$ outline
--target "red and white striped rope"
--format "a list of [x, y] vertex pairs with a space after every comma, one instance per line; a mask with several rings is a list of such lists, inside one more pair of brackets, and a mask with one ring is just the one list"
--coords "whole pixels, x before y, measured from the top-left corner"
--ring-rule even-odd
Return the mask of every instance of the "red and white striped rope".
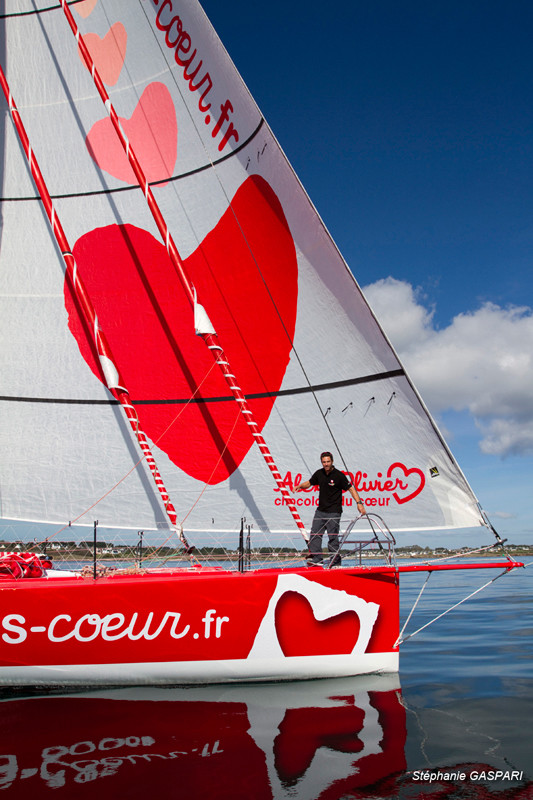
[[[86, 66], [91, 75], [100, 96], [145, 197], [153, 217], [177, 274], [193, 308], [196, 303], [195, 292], [172, 236], [134, 151], [121, 126], [120, 121], [77, 25], [67, 4], [67, 0], [61, 0], [61, 4]], [[242, 390], [236, 385], [227, 357], [219, 343], [216, 333], [199, 333], [210, 350], [241, 410], [264, 459], [271, 472], [301, 534], [307, 542], [308, 535], [296, 508], [295, 500], [283, 484], [281, 476]]]
[[161, 496], [162, 501], [173, 528], [177, 529], [183, 545], [188, 549], [189, 545], [178, 522], [176, 512], [167, 492], [134, 407], [112, 355], [107, 339], [99, 325], [96, 313], [82, 280], [68, 241], [58, 215], [55, 210], [53, 203], [17, 108], [3, 69], [0, 64], [0, 84], [8, 102], [11, 115], [35, 183], [66, 266], [66, 273], [89, 327], [93, 332], [95, 345], [104, 377], [109, 389], [122, 406], [148, 465]]

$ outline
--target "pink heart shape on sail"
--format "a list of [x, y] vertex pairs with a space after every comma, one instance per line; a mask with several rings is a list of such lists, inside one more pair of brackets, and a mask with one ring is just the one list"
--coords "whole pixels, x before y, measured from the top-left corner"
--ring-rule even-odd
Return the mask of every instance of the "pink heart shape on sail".
[[408, 492], [405, 496], [400, 496], [395, 492], [393, 492], [393, 496], [400, 505], [411, 500], [421, 492], [425, 485], [425, 477], [423, 472], [418, 467], [408, 469], [402, 462], [395, 462], [388, 468], [387, 475], [390, 478], [395, 469], [400, 469], [407, 480], [410, 475], [417, 475], [419, 479], [419, 484], [414, 489], [410, 489], [410, 482], [408, 481], [404, 488]]
[[[126, 30], [121, 22], [116, 22], [102, 39], [95, 33], [88, 33], [82, 37], [98, 72], [106, 85], [113, 86], [117, 82], [124, 64], [127, 44], [127, 34]], [[80, 52], [81, 63], [85, 63]]]
[[[194, 334], [193, 313], [163, 244], [148, 232], [130, 225], [112, 225], [90, 231], [79, 239], [73, 249], [76, 262], [146, 434], [181, 470], [203, 482], [215, 484], [225, 479], [237, 469], [255, 441], [204, 341]], [[296, 320], [298, 275], [295, 245], [280, 203], [270, 186], [259, 176], [250, 176], [237, 191], [227, 211], [184, 264], [209, 315], [244, 393], [262, 395], [249, 401], [261, 429], [269, 417], [289, 361]], [[101, 373], [69, 289], [65, 283], [65, 303], [69, 316], [69, 326], [87, 363], [101, 381]]]
[[[152, 82], [144, 91], [130, 119], [119, 118], [122, 127], [135, 153], [147, 180], [151, 182], [168, 180], [172, 176], [177, 156], [177, 123], [174, 105], [170, 94], [166, 86], [159, 82]], [[110, 119], [106, 117], [93, 125], [86, 139], [86, 143], [90, 154], [99, 167], [120, 180], [133, 185], [138, 183]]]
[[83, 1], [73, 6], [73, 7], [82, 18], [87, 18], [92, 12], [97, 4], [98, 0], [81, 0]]

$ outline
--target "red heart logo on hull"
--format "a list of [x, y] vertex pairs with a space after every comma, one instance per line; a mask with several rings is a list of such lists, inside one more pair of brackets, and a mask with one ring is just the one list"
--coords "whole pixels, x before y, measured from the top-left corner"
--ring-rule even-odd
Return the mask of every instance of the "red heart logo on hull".
[[343, 654], [351, 654], [359, 636], [360, 628], [359, 617], [355, 611], [349, 610], [323, 620], [316, 619], [309, 601], [302, 595], [294, 591], [286, 591], [278, 601], [275, 612], [275, 627], [280, 646], [285, 656], [301, 656]]
[[[202, 340], [194, 334], [193, 312], [164, 246], [146, 231], [129, 225], [115, 225], [91, 231], [80, 238], [73, 249], [82, 277], [146, 434], [185, 472], [203, 482], [215, 484], [226, 479], [239, 466], [254, 441], [234, 399], [212, 399], [231, 397], [230, 390]], [[280, 204], [270, 186], [261, 177], [252, 176], [240, 187], [223, 217], [185, 262], [185, 268], [219, 336], [238, 382], [245, 394], [278, 392], [289, 361], [296, 319], [298, 281], [295, 246]], [[70, 292], [65, 283], [65, 303], [69, 316], [69, 326], [87, 363], [101, 381], [100, 368]], [[275, 397], [249, 401], [261, 429], [269, 417]], [[186, 403], [199, 388], [194, 402]]]
[[[164, 83], [152, 82], [144, 91], [130, 119], [119, 118], [123, 130], [142, 167], [147, 182], [166, 181], [172, 176], [177, 156], [177, 125], [175, 109], [170, 93]], [[138, 182], [109, 117], [98, 121], [91, 128], [86, 138], [86, 145], [91, 156], [98, 166], [116, 178], [135, 186]], [[153, 134], [157, 131], [157, 139]]]

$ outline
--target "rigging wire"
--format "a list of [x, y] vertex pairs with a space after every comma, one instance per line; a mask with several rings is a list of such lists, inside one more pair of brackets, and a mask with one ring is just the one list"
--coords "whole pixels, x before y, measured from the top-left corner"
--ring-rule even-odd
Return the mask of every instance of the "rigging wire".
[[[409, 639], [413, 637], [429, 626], [437, 621], [477, 594], [489, 586], [503, 576], [508, 574], [509, 569], [505, 569], [505, 570], [484, 584], [455, 604], [450, 607], [416, 630], [406, 636], [402, 636], [403, 631], [407, 623], [403, 626], [402, 631], [395, 644], [395, 647], [399, 646]], [[417, 604], [421, 594], [426, 585], [429, 578], [429, 574], [425, 583], [415, 604]], [[411, 619], [412, 611], [408, 618]], [[414, 606], [412, 610], [414, 612]]]
[[[49, 542], [73, 524], [77, 522], [94, 508], [121, 485], [146, 459], [144, 453], [133, 466], [111, 487], [97, 500], [66, 525], [48, 536], [42, 542]], [[152, 443], [158, 447], [160, 443], [180, 417], [187, 409], [188, 405], [193, 402], [195, 395], [200, 392], [202, 386], [209, 376], [215, 365], [214, 361], [208, 369], [204, 377], [199, 383], [189, 400], [180, 409], [176, 415], [158, 437]]]
[[[215, 473], [228, 447], [233, 435], [238, 422], [241, 416], [240, 408], [238, 409], [233, 426], [227, 438], [227, 440], [223, 449], [220, 453], [218, 459], [214, 465], [211, 474], [194, 502], [190, 507], [186, 515], [182, 518], [180, 523], [182, 527], [186, 520], [188, 518], [200, 501], [207, 488], [210, 484], [210, 480]], [[164, 564], [171, 558], [170, 554], [162, 563]], [[164, 546], [166, 542], [163, 542], [159, 549]], [[214, 367], [214, 362], [212, 366]]]
[[423, 584], [418, 595], [414, 604], [400, 632], [398, 638], [395, 643], [394, 647], [398, 647], [403, 635], [405, 629], [411, 618], [416, 608], [427, 585], [432, 574], [431, 572], [428, 572], [426, 579]]
[[[413, 565], [420, 564], [427, 565], [436, 564], [457, 559], [463, 558], [466, 553], [456, 553], [449, 555], [440, 557], [433, 559], [429, 559], [418, 562], [413, 562]], [[480, 547], [468, 550], [467, 555], [472, 555], [493, 550], [499, 543], [496, 544], [484, 545]], [[510, 563], [515, 563], [516, 559], [506, 552], [504, 548], [502, 548], [504, 554]]]
[[215, 473], [229, 445], [240, 417], [240, 410], [238, 410], [235, 420], [224, 447], [219, 456], [207, 481], [204, 482], [204, 485], [197, 498], [181, 521], [182, 526], [199, 502], [201, 498], [210, 484], [210, 480]]

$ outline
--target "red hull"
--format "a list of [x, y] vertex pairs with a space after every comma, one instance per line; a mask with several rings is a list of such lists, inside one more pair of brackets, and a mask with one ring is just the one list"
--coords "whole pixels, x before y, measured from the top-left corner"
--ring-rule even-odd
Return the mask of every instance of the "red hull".
[[324, 677], [398, 671], [399, 599], [397, 573], [391, 568], [375, 571], [353, 569], [331, 570], [312, 569], [266, 570], [239, 573], [205, 569], [107, 577], [96, 580], [81, 578], [45, 578], [2, 582], [0, 610], [0, 684], [115, 684], [216, 682]]

